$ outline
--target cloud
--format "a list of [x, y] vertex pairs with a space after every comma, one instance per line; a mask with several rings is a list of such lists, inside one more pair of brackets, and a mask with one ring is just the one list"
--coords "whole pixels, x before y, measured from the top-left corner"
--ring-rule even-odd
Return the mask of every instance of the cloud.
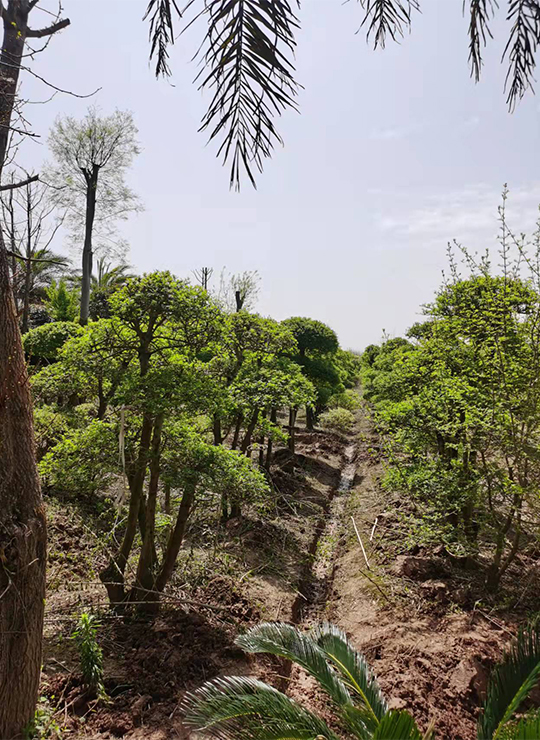
[[[378, 230], [398, 238], [413, 239], [428, 243], [445, 243], [454, 239], [472, 247], [493, 245], [499, 229], [499, 218], [498, 207], [502, 204], [501, 191], [481, 184], [467, 186], [459, 190], [435, 195], [409, 196], [395, 203], [394, 210], [386, 210], [375, 215], [375, 225]], [[540, 192], [540, 182], [510, 190], [506, 206], [507, 221], [511, 229], [517, 234], [532, 232], [539, 216]]]
[[399, 140], [421, 132], [428, 128], [429, 124], [425, 123], [416, 123], [405, 126], [397, 126], [372, 130], [370, 135], [370, 139], [375, 140], [389, 141], [394, 140]]

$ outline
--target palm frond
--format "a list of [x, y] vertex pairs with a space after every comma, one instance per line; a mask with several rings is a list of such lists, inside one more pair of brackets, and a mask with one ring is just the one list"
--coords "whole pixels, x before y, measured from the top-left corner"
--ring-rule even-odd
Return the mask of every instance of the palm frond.
[[482, 715], [479, 722], [478, 733], [479, 740], [494, 740], [500, 738], [504, 726], [512, 717], [540, 678], [540, 625], [530, 625], [519, 633], [515, 644], [505, 656], [502, 662], [494, 668], [490, 678], [487, 698]]
[[[350, 692], [354, 698], [358, 698], [371, 721], [373, 728], [377, 726], [388, 711], [388, 707], [375, 677], [370, 670], [365, 658], [351, 645], [344, 632], [332, 624], [324, 623], [315, 629], [312, 634], [314, 640], [337, 669]], [[354, 712], [349, 711], [350, 720], [354, 721]]]
[[174, 44], [174, 34], [173, 11], [180, 17], [182, 16], [181, 12], [177, 4], [176, 0], [149, 0], [147, 8], [143, 20], [149, 20], [150, 60], [156, 58], [156, 64], [155, 71], [156, 77], [170, 77], [171, 71], [168, 63], [169, 55], [168, 50], [170, 45]]
[[372, 740], [423, 740], [422, 735], [413, 717], [407, 712], [403, 710], [390, 710], [384, 717], [372, 736]]
[[195, 18], [207, 17], [208, 30], [199, 52], [203, 67], [197, 78], [202, 89], [212, 89], [213, 97], [202, 121], [201, 130], [208, 130], [210, 140], [221, 139], [217, 156], [231, 162], [230, 184], [239, 190], [242, 172], [246, 174], [255, 187], [254, 169], [262, 172], [264, 159], [270, 157], [276, 143], [284, 143], [274, 124], [274, 118], [290, 107], [296, 110], [295, 97], [299, 87], [294, 78], [294, 66], [292, 58], [296, 44], [294, 34], [299, 22], [289, 0], [207, 0], [204, 8]]
[[540, 737], [540, 713], [534, 713], [523, 718], [517, 723], [512, 723], [505, 726], [502, 730], [499, 736], [501, 740], [538, 740]]
[[[471, 68], [471, 74], [478, 83], [483, 63], [482, 56], [482, 47], [486, 46], [488, 37], [493, 38], [489, 26], [489, 22], [492, 18], [497, 4], [497, 0], [469, 0], [469, 15], [470, 19], [468, 32], [469, 34], [469, 61]], [[466, 1], [464, 0], [464, 10]]]
[[361, 26], [367, 26], [367, 34], [368, 40], [374, 36], [374, 48], [385, 47], [387, 36], [390, 36], [393, 41], [397, 41], [399, 37], [403, 37], [405, 30], [410, 29], [412, 10], [420, 10], [418, 0], [360, 0], [361, 5], [365, 12], [365, 16]]
[[331, 740], [339, 740], [321, 719], [275, 689], [255, 679], [240, 677], [220, 678], [208, 682], [195, 692], [187, 695], [182, 703], [186, 724], [200, 732], [222, 740], [314, 740], [319, 737]]
[[506, 76], [505, 87], [509, 107], [512, 111], [516, 104], [523, 96], [528, 89], [533, 89], [533, 82], [536, 63], [536, 55], [540, 34], [540, 0], [510, 0], [507, 19], [513, 23], [509, 39], [502, 58], [507, 57], [509, 62], [509, 68]]
[[318, 681], [338, 707], [353, 704], [349, 691], [328, 662], [326, 654], [309, 635], [301, 632], [295, 627], [289, 624], [277, 623], [262, 623], [254, 627], [236, 640], [236, 644], [247, 652], [254, 653], [268, 653], [291, 660], [303, 668]]

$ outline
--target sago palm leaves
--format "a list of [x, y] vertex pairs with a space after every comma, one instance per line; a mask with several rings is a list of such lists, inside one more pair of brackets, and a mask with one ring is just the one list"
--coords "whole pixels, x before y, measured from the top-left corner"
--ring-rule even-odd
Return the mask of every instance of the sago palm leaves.
[[[328, 695], [346, 731], [362, 740], [373, 738], [389, 740], [422, 740], [422, 735], [413, 719], [408, 713], [389, 710], [378, 685], [365, 660], [350, 644], [345, 635], [335, 627], [325, 624], [310, 633], [303, 633], [293, 626], [281, 623], [264, 623], [255, 627], [236, 641], [239, 646], [252, 653], [268, 653], [292, 660], [315, 678]], [[327, 724], [292, 700], [263, 683], [245, 678], [221, 678], [207, 683], [195, 693], [187, 696], [184, 704], [187, 724], [220, 740], [314, 740], [319, 737], [334, 739], [336, 734]]]
[[[426, 740], [433, 737], [431, 730], [423, 735], [409, 712], [390, 710], [364, 657], [352, 647], [344, 633], [333, 625], [323, 624], [309, 633], [300, 632], [295, 626], [282, 623], [264, 623], [253, 628], [237, 639], [237, 644], [249, 653], [268, 653], [291, 660], [303, 668], [318, 681], [330, 699], [346, 736], [353, 736], [362, 740]], [[274, 688], [250, 677], [217, 678], [184, 699], [185, 722], [198, 731], [222, 740], [337, 740], [338, 735], [323, 720]], [[540, 713], [531, 713], [516, 722], [515, 715], [540, 677], [540, 628], [536, 624], [520, 632], [515, 644], [493, 672], [488, 689], [488, 696], [478, 727], [478, 740], [538, 740], [540, 736]]]
[[540, 737], [540, 733], [535, 735], [515, 734], [517, 727], [521, 726], [520, 732], [528, 732], [539, 726], [537, 717], [525, 719], [520, 725], [512, 726], [508, 724], [539, 680], [540, 676], [540, 628], [538, 624], [528, 627], [520, 632], [514, 646], [508, 651], [503, 660], [491, 673], [487, 699], [479, 724], [478, 735], [479, 740], [503, 740], [503, 738], [513, 738]]

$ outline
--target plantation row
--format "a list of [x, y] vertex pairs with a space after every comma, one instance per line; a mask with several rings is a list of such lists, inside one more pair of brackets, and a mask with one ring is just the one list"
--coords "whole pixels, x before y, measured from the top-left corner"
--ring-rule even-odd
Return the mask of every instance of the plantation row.
[[522, 551], [535, 556], [540, 529], [538, 488], [540, 480], [540, 275], [537, 249], [533, 254], [503, 231], [499, 270], [493, 270], [487, 257], [477, 260], [463, 251], [468, 276], [462, 277], [451, 254], [451, 273], [431, 303], [424, 308], [425, 321], [415, 324], [404, 338], [394, 338], [367, 348], [363, 356], [363, 379], [366, 396], [374, 406], [376, 420], [385, 440], [389, 464], [385, 481], [387, 489], [401, 491], [413, 502], [417, 513], [416, 539], [425, 544], [442, 542], [457, 555], [466, 556], [474, 567], [484, 569], [486, 587], [493, 591]]
[[350, 390], [358, 382], [360, 358], [339, 348], [335, 332], [316, 320], [293, 318], [280, 323], [243, 310], [228, 314], [203, 288], [193, 287], [164, 271], [132, 278], [106, 298], [107, 317], [92, 321], [85, 328], [71, 321], [56, 321], [34, 328], [24, 336], [24, 345], [32, 374], [39, 467], [45, 493], [86, 502], [96, 511], [119, 512], [105, 547], [114, 554], [100, 576], [114, 605], [155, 603], [169, 581], [194, 511], [215, 512], [215, 526], [240, 515], [243, 506], [267, 507], [271, 498], [270, 470], [276, 445], [285, 445], [294, 454], [296, 420], [299, 409], [305, 409], [308, 429], [320, 416], [322, 423], [342, 429], [351, 425], [355, 396]]

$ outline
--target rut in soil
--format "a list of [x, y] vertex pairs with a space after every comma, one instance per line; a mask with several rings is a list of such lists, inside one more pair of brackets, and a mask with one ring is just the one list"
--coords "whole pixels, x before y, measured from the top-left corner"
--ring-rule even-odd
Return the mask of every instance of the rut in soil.
[[342, 533], [344, 515], [348, 494], [352, 488], [356, 471], [357, 444], [353, 442], [346, 447], [343, 457], [343, 463], [338, 487], [331, 492], [320, 519], [317, 524], [308, 552], [308, 556], [300, 577], [297, 597], [293, 603], [291, 617], [293, 624], [310, 626], [324, 619], [327, 599], [331, 589], [337, 552], [337, 546]]

